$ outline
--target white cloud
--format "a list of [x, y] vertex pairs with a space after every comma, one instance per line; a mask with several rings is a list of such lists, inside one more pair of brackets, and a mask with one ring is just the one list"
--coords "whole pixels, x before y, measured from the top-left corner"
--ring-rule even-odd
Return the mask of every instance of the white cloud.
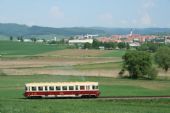
[[137, 18], [133, 20], [132, 19], [132, 23], [134, 26], [143, 27], [153, 26], [154, 24], [153, 17], [152, 19], [151, 13], [152, 9], [155, 5], [155, 0], [143, 0], [143, 4], [142, 5], [140, 9], [139, 7], [139, 14], [138, 18]]
[[139, 24], [143, 26], [149, 26], [153, 24], [153, 20], [150, 14], [150, 12], [155, 5], [155, 0], [144, 0], [143, 6], [142, 6], [140, 15], [141, 15], [139, 20]]
[[57, 6], [52, 6], [54, 7], [51, 7], [50, 11], [50, 15], [54, 18], [63, 18], [64, 16], [64, 14], [62, 10]]

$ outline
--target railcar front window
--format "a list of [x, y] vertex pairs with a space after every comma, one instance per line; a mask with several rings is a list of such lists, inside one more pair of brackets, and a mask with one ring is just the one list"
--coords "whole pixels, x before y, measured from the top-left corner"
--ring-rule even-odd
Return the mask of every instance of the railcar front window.
[[39, 91], [43, 91], [43, 87], [41, 86], [39, 86], [38, 89]]
[[37, 88], [36, 87], [32, 87], [32, 91], [36, 91]]
[[64, 90], [67, 90], [67, 86], [62, 86], [63, 91]]
[[99, 89], [98, 85], [97, 87], [96, 85], [96, 89]]
[[94, 86], [93, 84], [92, 89], [98, 89], [98, 86]]
[[49, 89], [50, 91], [54, 91], [54, 86], [50, 86]]

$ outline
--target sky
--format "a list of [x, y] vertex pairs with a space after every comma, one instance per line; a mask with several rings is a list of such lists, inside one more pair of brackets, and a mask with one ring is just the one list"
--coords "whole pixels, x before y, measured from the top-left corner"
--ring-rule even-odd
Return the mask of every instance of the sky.
[[111, 27], [136, 28], [159, 27], [163, 27], [170, 28], [170, 0], [0, 0], [0, 23], [12, 23], [25, 24], [30, 26], [35, 25], [50, 27], [57, 27], [55, 28], [64, 27]]

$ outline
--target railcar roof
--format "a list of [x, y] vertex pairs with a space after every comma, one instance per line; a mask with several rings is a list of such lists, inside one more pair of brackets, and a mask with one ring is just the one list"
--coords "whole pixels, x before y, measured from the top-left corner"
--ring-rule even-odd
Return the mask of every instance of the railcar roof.
[[98, 82], [42, 82], [38, 83], [27, 83], [24, 85], [29, 86], [62, 86], [67, 85], [65, 86], [72, 85], [98, 85]]

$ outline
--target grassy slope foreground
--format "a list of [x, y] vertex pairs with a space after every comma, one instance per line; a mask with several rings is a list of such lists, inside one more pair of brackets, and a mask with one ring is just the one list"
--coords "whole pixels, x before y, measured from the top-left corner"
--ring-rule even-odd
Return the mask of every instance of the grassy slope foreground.
[[59, 76], [37, 75], [33, 75], [31, 76], [0, 76], [0, 112], [3, 113], [95, 113], [93, 112], [100, 113], [137, 113], [135, 112], [142, 113], [168, 113], [170, 110], [170, 99], [152, 100], [101, 100], [91, 99], [93, 100], [83, 99], [42, 99], [34, 100], [24, 99], [23, 95], [24, 89], [24, 84], [28, 82], [40, 82], [45, 81], [43, 82], [62, 81], [98, 81], [100, 85], [101, 96], [107, 96], [105, 95], [112, 96], [110, 95], [118, 96], [123, 95], [121, 96], [135, 95], [139, 96], [140, 95], [170, 95], [170, 81], [155, 81], [133, 80], [128, 80], [116, 79], [104, 77], [83, 77], [63, 76]]

